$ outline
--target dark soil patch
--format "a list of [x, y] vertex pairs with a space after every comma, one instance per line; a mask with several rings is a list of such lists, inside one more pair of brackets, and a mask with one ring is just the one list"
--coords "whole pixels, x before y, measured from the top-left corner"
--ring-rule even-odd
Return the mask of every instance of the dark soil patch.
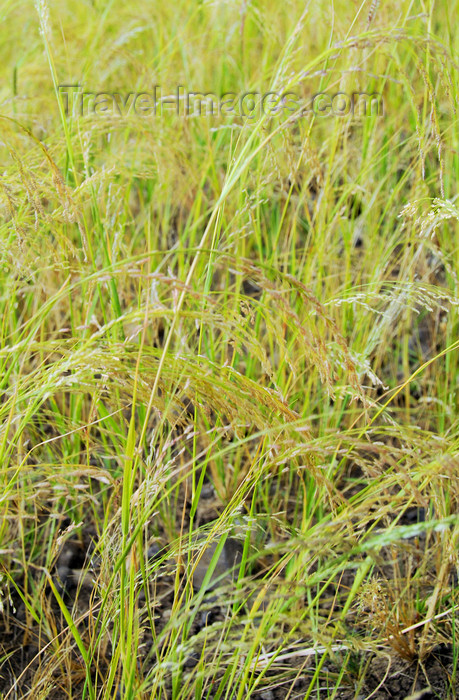
[[433, 700], [437, 698], [455, 698], [459, 693], [459, 676], [454, 682], [454, 662], [452, 645], [441, 644], [434, 649], [423, 662], [418, 661], [411, 663], [404, 662], [400, 659], [387, 657], [374, 657], [370, 663], [364, 688], [364, 697], [372, 693], [373, 700], [396, 700], [413, 696], [418, 700]]

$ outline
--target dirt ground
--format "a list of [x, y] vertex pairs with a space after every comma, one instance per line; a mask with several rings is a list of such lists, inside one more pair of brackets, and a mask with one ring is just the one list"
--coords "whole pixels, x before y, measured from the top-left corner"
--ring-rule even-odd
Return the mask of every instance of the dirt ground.
[[[76, 646], [69, 657], [60, 662], [55, 648], [42, 634], [18, 595], [12, 594], [10, 601], [5, 603], [3, 613], [0, 617], [0, 694], [2, 698], [38, 697], [38, 692], [53, 700], [68, 699], [68, 673], [72, 675], [71, 697], [77, 698], [81, 696], [84, 684], [84, 667]], [[346, 674], [335, 697], [344, 700], [363, 700], [370, 697], [378, 700], [412, 698], [418, 700], [454, 697], [448, 694], [454, 666], [452, 647], [444, 644], [436, 647], [424, 660], [405, 661], [390, 651], [371, 657], [355, 654], [355, 678], [350, 671]], [[56, 563], [53, 578], [69, 608], [89, 619], [93, 589], [89, 576], [81, 574], [87, 557], [91, 555], [92, 532], [88, 529], [81, 542], [75, 539], [67, 541]], [[275, 700], [303, 698], [308, 688], [315, 669], [314, 659], [298, 656], [283, 662], [270, 674], [263, 677], [262, 688], [250, 696], [255, 700]], [[196, 637], [195, 651], [183, 659], [184, 678], [192, 673], [200, 658], [202, 632], [205, 628], [223, 621], [225, 612], [224, 600], [210, 589], [192, 626], [190, 637]], [[156, 634], [159, 635], [167, 622], [174, 600], [174, 577], [165, 563], [157, 577], [150, 593], [154, 608]], [[231, 539], [223, 551], [214, 574], [224, 584], [220, 591], [232, 585], [230, 572], [234, 562], [238, 562], [238, 543]], [[335, 687], [340, 669], [339, 659], [327, 661], [319, 673], [317, 688], [309, 697], [315, 698], [328, 698], [326, 689]], [[160, 659], [161, 649], [156, 647], [151, 635], [146, 633], [142, 640], [142, 654], [138, 661], [142, 674], [146, 674]], [[66, 634], [66, 623], [49, 587], [47, 591], [48, 618], [54, 623], [55, 635]], [[195, 585], [199, 589], [214, 549], [212, 545], [196, 570]], [[99, 663], [99, 669], [102, 676], [110, 661], [112, 650], [107, 643]], [[159, 546], [154, 544], [147, 554], [153, 559], [162, 555]], [[43, 683], [52, 676], [55, 685], [45, 690]], [[359, 684], [359, 670], [366, 670], [363, 685]], [[207, 687], [204, 697], [213, 698], [212, 689]], [[164, 687], [164, 697], [168, 697], [170, 689]], [[145, 594], [138, 602], [145, 605]], [[459, 694], [459, 679], [455, 685]], [[55, 665], [50, 675], [50, 664]], [[123, 697], [121, 688], [117, 697]]]

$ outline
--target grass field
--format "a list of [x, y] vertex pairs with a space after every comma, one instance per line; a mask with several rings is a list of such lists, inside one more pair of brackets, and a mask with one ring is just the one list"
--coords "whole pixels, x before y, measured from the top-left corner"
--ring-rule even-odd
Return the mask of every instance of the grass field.
[[459, 225], [458, 4], [457, 0], [326, 2], [230, 0], [161, 2], [6, 0], [0, 5], [0, 243], [1, 247], [0, 414], [0, 698], [220, 700], [459, 698], [458, 581], [459, 496], [458, 327]]

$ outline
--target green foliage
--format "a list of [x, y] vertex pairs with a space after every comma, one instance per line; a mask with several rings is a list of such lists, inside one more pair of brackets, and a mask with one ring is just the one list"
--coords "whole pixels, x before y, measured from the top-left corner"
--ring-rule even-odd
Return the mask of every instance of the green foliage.
[[[12, 648], [32, 636], [38, 653], [24, 672], [12, 665], [9, 687], [1, 670], [3, 697], [53, 697], [116, 698], [256, 698], [263, 689], [282, 688], [287, 698], [299, 680], [303, 698], [339, 697], [342, 688], [366, 689], [370, 654], [389, 654], [422, 665], [437, 644], [452, 644], [455, 661], [448, 692], [456, 698], [458, 522], [458, 236], [457, 3], [374, 2], [329, 4], [230, 2], [129, 3], [18, 1], [2, 6], [0, 237], [1, 263], [0, 396], [0, 634], [10, 641], [13, 611], [21, 605], [26, 639], [4, 643], [0, 669], [11, 663]], [[189, 116], [164, 109], [161, 116], [93, 111], [67, 116], [59, 85], [80, 84], [88, 92], [126, 95], [160, 88], [163, 98], [178, 89], [206, 93], [293, 93], [302, 101], [317, 93], [380, 93], [384, 114], [335, 116], [281, 110], [278, 114]], [[85, 552], [78, 567], [62, 564], [68, 542]], [[228, 561], [230, 543], [239, 542], [238, 558]]]

